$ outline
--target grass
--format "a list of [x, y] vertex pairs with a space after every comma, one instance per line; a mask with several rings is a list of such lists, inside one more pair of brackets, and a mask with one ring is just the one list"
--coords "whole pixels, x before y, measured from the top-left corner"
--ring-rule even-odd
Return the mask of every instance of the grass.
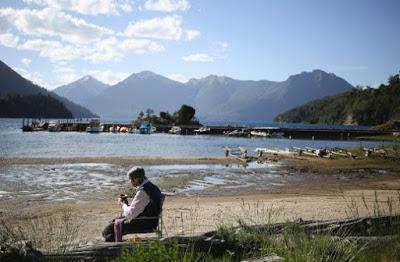
[[[215, 237], [223, 241], [221, 245], [205, 253], [197, 252], [188, 246], [182, 247], [175, 242], [171, 243], [165, 243], [160, 241], [135, 244], [132, 249], [125, 250], [123, 255], [115, 261], [202, 261], [206, 262], [213, 261], [241, 261], [252, 258], [278, 255], [285, 261], [325, 261], [329, 262], [354, 261], [369, 261], [373, 262], [400, 261], [400, 222], [397, 211], [400, 206], [400, 194], [396, 197], [383, 197], [376, 192], [373, 196], [368, 198], [364, 196], [358, 198], [346, 199], [347, 213], [350, 218], [360, 218], [366, 215], [371, 217], [392, 216], [390, 220], [375, 224], [371, 224], [367, 233], [374, 236], [392, 236], [385, 238], [368, 240], [352, 237], [356, 232], [344, 229], [329, 231], [322, 234], [311, 234], [306, 231], [301, 222], [289, 222], [276, 224], [276, 216], [280, 216], [283, 210], [278, 210], [271, 207], [266, 207], [258, 204], [250, 205], [242, 202], [242, 211], [248, 213], [248, 219], [238, 219], [238, 226], [226, 225], [219, 225]], [[260, 227], [252, 226], [262, 221], [266, 222]]]
[[70, 210], [66, 209], [59, 214], [50, 216], [38, 217], [32, 218], [26, 221], [15, 224], [15, 220], [16, 214], [10, 210], [6, 215], [0, 217], [0, 222], [2, 226], [0, 228], [0, 244], [4, 246], [21, 243], [28, 241], [31, 242], [33, 247], [40, 250], [50, 252], [64, 253], [78, 245], [78, 235], [81, 228], [81, 223], [73, 215]]
[[[243, 201], [240, 208], [245, 216], [238, 218], [237, 225], [218, 225], [215, 238], [222, 240], [221, 244], [205, 252], [196, 251], [191, 244], [180, 245], [176, 242], [152, 241], [145, 241], [135, 244], [123, 250], [121, 256], [115, 259], [116, 262], [129, 261], [168, 261], [201, 262], [228, 261], [242, 261], [246, 259], [276, 255], [287, 261], [327, 261], [331, 262], [340, 261], [400, 261], [400, 219], [396, 216], [400, 207], [400, 193], [396, 196], [392, 195], [388, 197], [375, 192], [372, 196], [363, 196], [356, 198], [345, 198], [347, 216], [351, 218], [391, 216], [392, 218], [385, 222], [370, 225], [369, 234], [375, 236], [393, 236], [385, 239], [367, 240], [353, 239], [354, 232], [343, 230], [328, 231], [322, 234], [312, 234], [306, 231], [302, 225], [302, 221], [293, 221], [277, 224], [277, 222], [287, 215], [282, 209], [256, 203], [250, 204]], [[80, 225], [67, 209], [61, 215], [29, 219], [25, 224], [11, 226], [10, 220], [14, 214], [1, 217], [0, 238], [2, 244], [15, 243], [16, 241], [31, 240], [35, 248], [63, 253], [76, 246]], [[194, 209], [194, 217], [191, 221], [196, 223], [198, 215]], [[189, 232], [194, 232], [195, 228], [189, 227]], [[263, 225], [258, 227], [253, 225]]]
[[180, 261], [180, 256], [178, 244], [175, 242], [169, 245], [165, 244], [160, 241], [150, 241], [145, 244], [139, 244], [133, 245], [129, 248], [124, 249], [120, 257], [114, 260], [116, 262], [171, 262]]

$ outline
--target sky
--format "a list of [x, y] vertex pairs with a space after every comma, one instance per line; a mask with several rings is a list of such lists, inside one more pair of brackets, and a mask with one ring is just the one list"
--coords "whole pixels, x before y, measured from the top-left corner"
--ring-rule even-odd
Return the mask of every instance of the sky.
[[222, 75], [243, 80], [264, 80], [283, 81], [291, 75], [315, 69], [321, 69], [344, 78], [353, 85], [374, 86], [387, 82], [388, 77], [400, 71], [400, 1], [396, 0], [204, 0], [0, 0], [0, 59], [26, 78], [50, 90], [88, 75], [108, 84], [115, 84], [131, 74], [149, 70], [181, 82], [210, 75]]

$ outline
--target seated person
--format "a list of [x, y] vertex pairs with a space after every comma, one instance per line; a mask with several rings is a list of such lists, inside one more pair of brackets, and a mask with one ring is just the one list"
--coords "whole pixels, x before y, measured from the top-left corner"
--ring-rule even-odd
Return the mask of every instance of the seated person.
[[[128, 206], [120, 197], [117, 202], [121, 205], [123, 216], [121, 217], [123, 221], [120, 220], [122, 228], [122, 235], [133, 233], [146, 233], [155, 231], [158, 224], [158, 216], [161, 214], [162, 196], [160, 189], [146, 178], [144, 169], [140, 167], [133, 167], [128, 171], [127, 175], [130, 180], [131, 184], [136, 190], [132, 203]], [[114, 219], [111, 223], [107, 225], [103, 231], [103, 236], [108, 243], [116, 240], [115, 236], [114, 223], [118, 223], [118, 219]]]

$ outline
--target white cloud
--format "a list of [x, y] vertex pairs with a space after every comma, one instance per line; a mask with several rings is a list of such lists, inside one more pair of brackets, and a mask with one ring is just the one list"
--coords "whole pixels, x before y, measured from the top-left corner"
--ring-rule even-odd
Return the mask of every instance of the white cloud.
[[168, 75], [167, 78], [183, 83], [186, 83], [189, 79], [186, 77], [180, 74], [170, 74], [172, 75]]
[[219, 59], [226, 59], [228, 56], [230, 50], [230, 46], [228, 42], [217, 42], [215, 47], [212, 52], [208, 53], [196, 53], [185, 56], [182, 57], [183, 60], [187, 62], [212, 62]]
[[214, 60], [214, 58], [208, 54], [206, 53], [194, 53], [196, 54], [192, 54], [185, 56], [183, 56], [182, 59], [187, 62], [213, 62]]
[[113, 34], [112, 30], [89, 23], [81, 19], [72, 16], [56, 9], [46, 8], [41, 10], [19, 9], [7, 8], [5, 9], [0, 9], [0, 24], [9, 29], [14, 27], [21, 32], [28, 35], [41, 36], [55, 36], [59, 37], [63, 40], [73, 43], [85, 43], [97, 40], [102, 36], [108, 34]]
[[57, 62], [58, 65], [63, 61], [68, 61], [81, 59], [84, 60], [88, 60], [93, 62], [110, 61], [118, 62], [123, 60], [127, 55], [132, 53], [136, 54], [153, 53], [161, 52], [165, 50], [164, 46], [154, 41], [146, 39], [136, 39], [132, 38], [123, 40], [115, 37], [112, 37], [84, 45], [72, 45], [53, 40], [33, 39], [23, 42], [11, 34], [0, 34], [0, 45], [2, 45], [22, 50], [33, 51], [38, 52], [41, 57], [47, 58], [52, 62]]
[[53, 71], [57, 77], [57, 87], [63, 85], [68, 84], [80, 78], [80, 76], [74, 68], [61, 64], [57, 64], [54, 69]]
[[64, 45], [57, 41], [49, 40], [36, 39], [32, 40], [29, 40], [19, 45], [18, 49], [24, 50], [37, 51], [39, 52], [40, 56], [48, 58], [53, 62], [55, 61], [68, 60], [72, 60], [80, 58], [85, 55], [84, 52], [85, 49], [81, 49], [70, 45]]
[[120, 47], [128, 52], [133, 52], [139, 54], [149, 52], [151, 53], [164, 51], [166, 49], [160, 44], [156, 43], [156, 42], [144, 39], [128, 39], [123, 41], [120, 45]]
[[113, 85], [123, 80], [129, 76], [130, 74], [126, 72], [116, 72], [109, 70], [85, 70], [85, 73], [90, 75], [102, 82], [108, 84]]
[[65, 85], [77, 80], [77, 79], [81, 78], [85, 75], [90, 75], [102, 82], [108, 84], [112, 85], [117, 83], [125, 79], [130, 75], [128, 72], [117, 72], [109, 70], [97, 70], [93, 69], [87, 70], [88, 69], [82, 70], [77, 70], [73, 67], [66, 65], [59, 65], [58, 63], [53, 71], [57, 77], [57, 86]]
[[147, 0], [144, 5], [144, 8], [148, 10], [166, 12], [187, 11], [190, 7], [190, 3], [186, 0]]
[[230, 44], [227, 42], [223, 41], [221, 42], [217, 42], [216, 45], [217, 46], [215, 50], [214, 51], [214, 57], [220, 59], [226, 59], [228, 57], [230, 49]]
[[172, 40], [180, 40], [183, 33], [182, 25], [182, 17], [175, 15], [172, 16], [167, 16], [163, 18], [156, 18], [145, 20], [141, 20], [134, 22], [129, 23], [125, 30], [125, 35], [132, 37], [141, 37]]
[[14, 70], [23, 77], [38, 85], [42, 87], [47, 87], [49, 86], [47, 82], [44, 81], [42, 75], [38, 72], [29, 72], [25, 69], [23, 68], [13, 67], [13, 71]]
[[25, 65], [26, 66], [27, 66], [33, 61], [30, 59], [26, 58], [22, 58], [21, 61], [21, 63]]
[[14, 35], [9, 33], [4, 33], [6, 34], [0, 34], [0, 45], [2, 45], [8, 47], [15, 48], [17, 47], [19, 42], [19, 38], [18, 37]]
[[126, 12], [132, 11], [132, 7], [128, 0], [61, 0], [22, 0], [25, 2], [43, 6], [47, 6], [55, 9], [71, 11], [82, 14], [87, 15], [118, 15], [121, 11]]
[[144, 39], [127, 39], [122, 41], [114, 37], [113, 37], [100, 41], [93, 47], [93, 52], [88, 58], [88, 60], [95, 61], [121, 61], [127, 54], [132, 53], [138, 54], [149, 53], [163, 52], [166, 49], [160, 44], [150, 40]]
[[192, 30], [185, 30], [185, 39], [186, 41], [190, 41], [200, 37], [201, 34], [200, 31], [195, 30], [191, 29]]

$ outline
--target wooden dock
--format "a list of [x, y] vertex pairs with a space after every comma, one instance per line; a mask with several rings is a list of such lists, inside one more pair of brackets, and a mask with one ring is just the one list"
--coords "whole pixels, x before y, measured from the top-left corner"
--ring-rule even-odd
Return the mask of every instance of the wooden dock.
[[[290, 139], [330, 139], [347, 140], [362, 137], [369, 137], [385, 135], [392, 135], [395, 131], [380, 131], [364, 129], [349, 129], [341, 128], [335, 129], [325, 128], [295, 128], [265, 127], [229, 126], [206, 126], [210, 129], [203, 135], [224, 135], [237, 131], [238, 136], [245, 137], [251, 137], [251, 131], [266, 132], [269, 134], [282, 134], [282, 137]], [[90, 119], [66, 119], [62, 120], [57, 120], [60, 126], [60, 131], [65, 132], [85, 132], [89, 125]], [[24, 119], [22, 123], [22, 131], [47, 131], [50, 120], [38, 119]], [[124, 127], [132, 133], [132, 124], [111, 122], [113, 123], [103, 123], [103, 132], [110, 132], [110, 127]], [[179, 126], [182, 130], [181, 135], [202, 135], [202, 134], [195, 131], [199, 129], [199, 126]], [[172, 127], [172, 125], [154, 125], [157, 133], [167, 133]]]

